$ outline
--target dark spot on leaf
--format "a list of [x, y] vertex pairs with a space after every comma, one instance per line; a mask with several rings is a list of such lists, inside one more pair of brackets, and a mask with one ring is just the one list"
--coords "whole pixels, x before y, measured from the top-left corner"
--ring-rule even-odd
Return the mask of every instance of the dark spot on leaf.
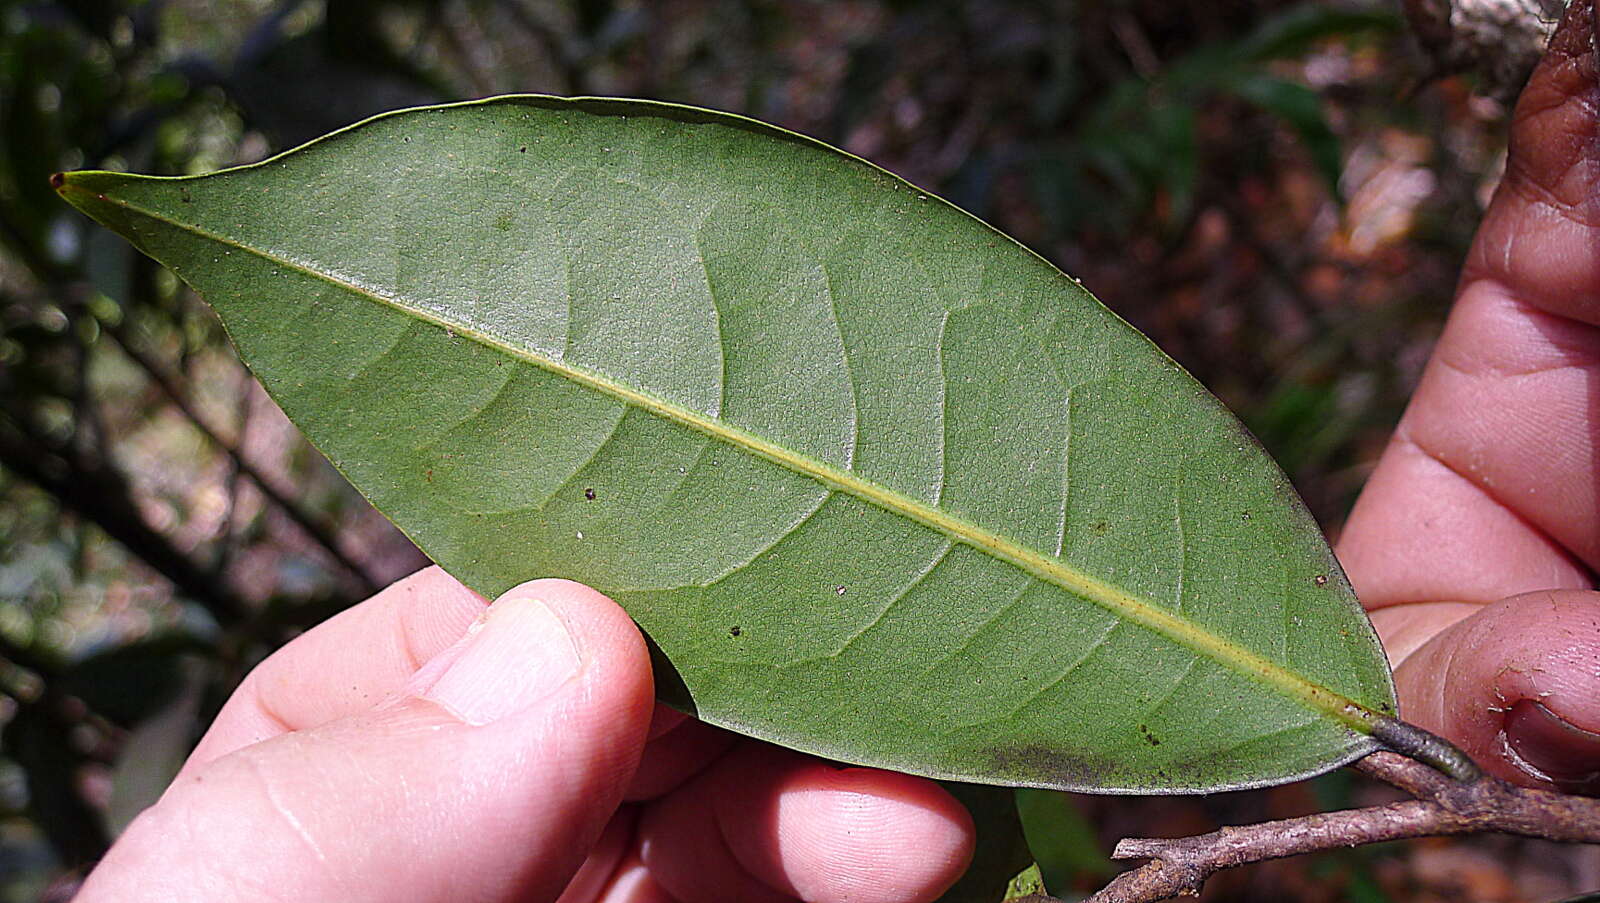
[[596, 494], [594, 488], [584, 488], [584, 498], [591, 501], [596, 499]]
[[1110, 526], [1108, 522], [1104, 521], [1096, 521], [1091, 527], [1092, 532], [1098, 535], [1103, 535], [1109, 530]]
[[741, 627], [737, 625], [732, 625], [729, 629], [730, 636], [735, 637], [739, 637], [742, 633]]
[[1319, 587], [1326, 586], [1329, 581], [1329, 577], [1326, 575], [1318, 575], [1314, 577], [1314, 584]]
[[522, 145], [519, 149], [520, 154], [521, 153], [526, 153], [527, 151], [527, 147]]
[[1113, 776], [1119, 772], [1119, 762], [1113, 757], [1099, 757], [1043, 744], [1021, 744], [1014, 746], [995, 748], [981, 752], [989, 761], [987, 770], [1000, 775], [1035, 777], [1046, 774], [1066, 784], [1087, 785], [1116, 782]]
[[1161, 741], [1152, 733], [1147, 724], [1141, 723], [1136, 726], [1144, 740], [1152, 746], [1159, 746]]
[[1248, 511], [1242, 511], [1241, 516], [1242, 520], [1247, 521], [1251, 520], [1252, 514]]
[[[1034, 780], [1042, 775], [1069, 785], [1146, 789], [1156, 792], [1171, 792], [1173, 786], [1189, 786], [1212, 779], [1250, 780], [1249, 774], [1240, 774], [1238, 761], [1227, 749], [1184, 755], [1154, 770], [1156, 781], [1151, 781], [1149, 773], [1137, 767], [1131, 771], [1122, 755], [1101, 753], [1083, 747], [1073, 748], [1066, 745], [1071, 741], [1063, 740], [1058, 743], [1027, 743], [974, 750], [971, 759], [963, 764], [983, 763], [992, 774]], [[1159, 737], [1145, 735], [1146, 742], [1161, 741]]]
[[433, 480], [433, 470], [429, 467], [425, 472], [425, 481], [431, 483]]

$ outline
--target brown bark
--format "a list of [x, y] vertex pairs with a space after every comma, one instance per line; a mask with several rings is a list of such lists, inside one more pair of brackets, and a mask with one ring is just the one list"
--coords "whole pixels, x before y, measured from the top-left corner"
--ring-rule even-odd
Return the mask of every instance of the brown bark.
[[1086, 903], [1149, 903], [1199, 891], [1207, 877], [1226, 868], [1304, 853], [1416, 837], [1489, 832], [1500, 832], [1565, 842], [1600, 843], [1600, 800], [1520, 787], [1485, 775], [1469, 781], [1453, 780], [1433, 768], [1392, 752], [1378, 751], [1357, 762], [1353, 767], [1414, 795], [1416, 799], [1360, 809], [1324, 813], [1239, 827], [1227, 827], [1205, 835], [1170, 839], [1136, 838], [1121, 841], [1112, 856], [1117, 859], [1149, 859], [1147, 864], [1118, 876]]

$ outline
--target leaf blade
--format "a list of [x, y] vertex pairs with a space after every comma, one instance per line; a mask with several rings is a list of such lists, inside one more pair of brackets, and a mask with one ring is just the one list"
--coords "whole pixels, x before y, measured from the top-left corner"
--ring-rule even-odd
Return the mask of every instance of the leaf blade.
[[[677, 663], [704, 718], [802, 749], [957, 780], [1142, 792], [1242, 785], [1321, 771], [1371, 748], [1350, 733], [1368, 714], [1337, 689], [1380, 711], [1393, 703], [1380, 653], [1313, 525], [1264, 453], [1172, 362], [1041, 259], [937, 200], [854, 158], [747, 120], [638, 102], [560, 101], [535, 97], [427, 109], [371, 121], [272, 162], [199, 181], [74, 174], [67, 196], [173, 267], [218, 307], [247, 360], [314, 441], [433, 556], [486, 594], [536, 574], [564, 575], [611, 592]], [[1249, 629], [1260, 610], [1185, 597], [1186, 570], [1265, 545], [1207, 511], [1209, 487], [1185, 488], [1198, 465], [1290, 538], [1275, 553], [1310, 568], [1294, 598], [1326, 600], [1350, 676], [1328, 672], [1327, 650], [1297, 650], [1290, 632]], [[1266, 729], [1224, 730], [1195, 703], [1229, 693], [1270, 711], [1268, 736], [1303, 735], [1293, 757], [1267, 750], [1228, 765]], [[1050, 735], [1053, 725], [1094, 729], [1107, 716], [1062, 693], [1112, 682], [1159, 715], [1065, 742]], [[416, 191], [373, 188], [372, 148], [418, 139], [427, 152], [398, 153]], [[829, 221], [795, 224], [807, 203], [856, 216], [845, 237], [828, 236]], [[377, 411], [409, 427], [394, 434], [353, 423], [357, 411]], [[337, 354], [305, 347], [304, 334], [322, 323], [343, 347]], [[1180, 553], [1166, 567], [1145, 567], [1130, 541]], [[1042, 628], [1076, 633], [1049, 651], [1019, 641]], [[247, 297], [258, 287], [308, 321], [288, 319]], [[349, 235], [379, 237], [386, 247], [340, 257]], [[404, 231], [445, 209], [425, 248]], [[527, 533], [486, 553], [484, 528]], [[1131, 422], [1128, 398], [1174, 424]], [[265, 229], [253, 221], [280, 210], [295, 229]], [[422, 412], [397, 406], [448, 382]], [[860, 710], [857, 686], [894, 713]], [[470, 199], [471, 216], [425, 199]], [[1186, 575], [1190, 584], [1219, 581], [1210, 566]], [[1160, 693], [1139, 686], [1141, 666], [1163, 683]], [[538, 455], [516, 455], [514, 441], [534, 437]], [[1019, 663], [985, 662], [998, 648]]]

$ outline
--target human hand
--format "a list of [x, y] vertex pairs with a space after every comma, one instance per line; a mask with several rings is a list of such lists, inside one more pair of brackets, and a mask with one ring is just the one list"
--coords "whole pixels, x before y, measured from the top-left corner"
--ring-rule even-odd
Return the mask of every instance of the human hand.
[[623, 610], [593, 590], [564, 580], [533, 581], [504, 594], [493, 607], [436, 568], [417, 573], [294, 640], [255, 669], [227, 703], [164, 797], [130, 826], [87, 880], [79, 903], [242, 899], [372, 901], [628, 901], [929, 901], [964, 871], [974, 844], [970, 815], [932, 781], [871, 769], [845, 768], [729, 734], [655, 706], [649, 660], [642, 638]]
[[1600, 593], [1594, 592], [1600, 561], [1600, 131], [1595, 111], [1600, 107], [1590, 1], [1576, 0], [1516, 108], [1506, 172], [1469, 254], [1453, 310], [1413, 400], [1346, 525], [1338, 552], [1395, 665], [1403, 717], [1451, 739], [1494, 774], [1523, 784], [1600, 794]]

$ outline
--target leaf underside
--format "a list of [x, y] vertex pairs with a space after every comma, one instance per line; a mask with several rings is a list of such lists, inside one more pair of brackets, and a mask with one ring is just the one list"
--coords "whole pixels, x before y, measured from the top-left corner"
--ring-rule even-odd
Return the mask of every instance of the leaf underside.
[[957, 780], [1113, 792], [1189, 792], [1264, 785], [1324, 771], [1374, 748], [1351, 712], [1394, 710], [1387, 662], [1341, 570], [1284, 476], [1228, 412], [1164, 354], [1049, 264], [963, 212], [862, 161], [802, 137], [737, 117], [658, 103], [525, 96], [390, 113], [258, 165], [182, 180], [74, 172], [60, 185], [63, 196], [174, 270], [214, 305], [246, 361], [311, 441], [446, 570], [489, 597], [536, 576], [564, 576], [593, 585], [624, 605], [670, 661], [695, 712], [717, 725], [835, 759]]

